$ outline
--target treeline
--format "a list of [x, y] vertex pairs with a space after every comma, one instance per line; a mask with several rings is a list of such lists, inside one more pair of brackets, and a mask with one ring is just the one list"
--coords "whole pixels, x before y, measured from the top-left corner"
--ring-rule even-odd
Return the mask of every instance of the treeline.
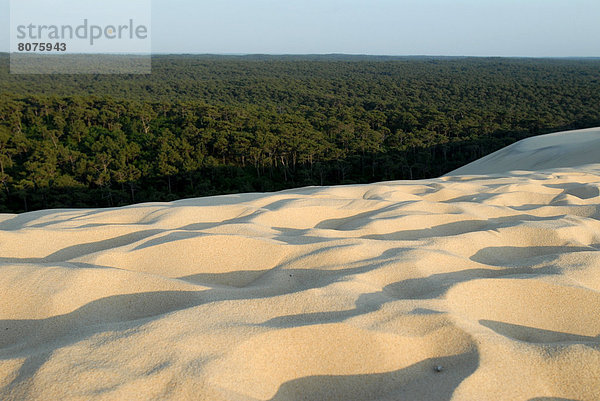
[[555, 60], [307, 57], [249, 57], [165, 56], [154, 59], [152, 75], [110, 76], [63, 75], [19, 76], [0, 73], [0, 211], [11, 212], [60, 207], [97, 207], [239, 192], [269, 191], [300, 186], [374, 182], [385, 180], [436, 177], [524, 137], [564, 129], [574, 129], [600, 125], [600, 60]]

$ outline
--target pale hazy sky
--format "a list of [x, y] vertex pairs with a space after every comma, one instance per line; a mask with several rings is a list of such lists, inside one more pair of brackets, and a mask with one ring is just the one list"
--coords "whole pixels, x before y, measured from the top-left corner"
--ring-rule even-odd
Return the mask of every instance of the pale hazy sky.
[[[600, 56], [600, 0], [315, 0], [152, 0], [152, 50], [157, 53], [257, 53], [280, 54], [334, 53], [402, 55], [526, 56], [537, 57]], [[0, 51], [9, 51], [9, 0], [0, 0]], [[61, 3], [78, 0], [53, 0]]]

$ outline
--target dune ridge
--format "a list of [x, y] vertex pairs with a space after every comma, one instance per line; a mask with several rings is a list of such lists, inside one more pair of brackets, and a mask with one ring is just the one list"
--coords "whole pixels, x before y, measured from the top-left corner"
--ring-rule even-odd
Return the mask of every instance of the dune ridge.
[[[269, 194], [244, 194], [106, 209], [41, 211], [0, 217], [0, 400], [417, 400], [600, 400], [600, 165], [577, 157], [577, 146], [556, 146], [556, 136], [535, 137], [535, 146], [517, 146], [486, 161], [490, 172], [472, 175], [480, 163], [437, 179], [323, 188], [312, 187]], [[573, 166], [530, 171], [510, 156], [547, 166], [537, 151], [554, 145], [550, 158], [571, 159]], [[572, 142], [589, 133], [577, 131]]]

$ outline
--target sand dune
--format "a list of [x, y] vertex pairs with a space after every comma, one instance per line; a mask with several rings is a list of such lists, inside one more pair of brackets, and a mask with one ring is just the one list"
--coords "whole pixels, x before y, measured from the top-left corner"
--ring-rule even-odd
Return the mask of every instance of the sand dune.
[[600, 151], [600, 129], [532, 138], [439, 179], [326, 188], [307, 188], [270, 194], [246, 194], [101, 210], [59, 210], [0, 216], [0, 400], [600, 400], [600, 164], [592, 164]]
[[451, 175], [470, 174], [476, 175], [500, 173], [508, 171], [521, 170], [531, 171], [567, 167], [576, 167], [589, 164], [600, 163], [598, 152], [600, 148], [600, 127], [582, 130], [561, 132], [529, 138], [518, 142], [459, 169], [455, 170]]

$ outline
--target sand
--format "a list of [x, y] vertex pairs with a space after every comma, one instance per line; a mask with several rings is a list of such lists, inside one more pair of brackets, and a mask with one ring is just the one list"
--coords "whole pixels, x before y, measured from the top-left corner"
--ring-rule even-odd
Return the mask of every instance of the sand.
[[98, 210], [57, 210], [0, 216], [0, 400], [547, 400], [600, 400], [600, 163], [600, 129], [537, 137], [512, 146], [449, 175], [437, 179], [336, 187], [314, 187], [269, 194], [245, 194]]
[[574, 131], [560, 132], [552, 134], [533, 137], [520, 141], [454, 171], [449, 175], [475, 175], [499, 173], [518, 170], [533, 171], [566, 167], [577, 167], [589, 164], [600, 163], [599, 151], [600, 147], [600, 128], [595, 128]]

